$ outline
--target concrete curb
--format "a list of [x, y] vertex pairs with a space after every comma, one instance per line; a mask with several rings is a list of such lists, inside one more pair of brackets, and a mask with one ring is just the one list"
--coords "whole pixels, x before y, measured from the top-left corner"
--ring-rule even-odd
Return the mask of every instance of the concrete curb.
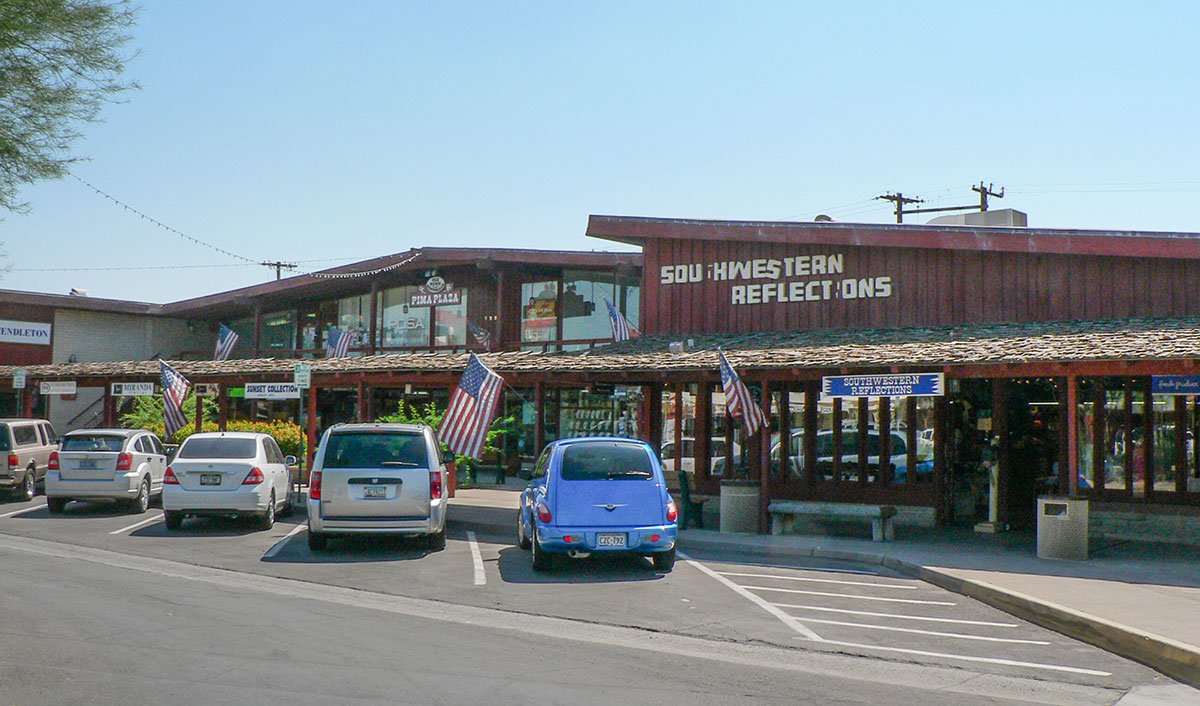
[[932, 568], [911, 563], [881, 554], [814, 547], [788, 547], [761, 545], [735, 538], [680, 537], [680, 548], [736, 550], [740, 555], [778, 558], [811, 557], [885, 566], [959, 594], [973, 598], [1019, 618], [1146, 665], [1181, 682], [1200, 689], [1200, 649], [1160, 636], [1115, 623], [1063, 606], [981, 581], [966, 579]]

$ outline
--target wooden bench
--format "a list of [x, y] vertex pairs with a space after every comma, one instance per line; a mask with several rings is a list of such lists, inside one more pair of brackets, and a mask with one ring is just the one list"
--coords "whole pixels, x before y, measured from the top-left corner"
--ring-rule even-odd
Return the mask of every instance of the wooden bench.
[[798, 518], [802, 516], [813, 516], [843, 519], [869, 519], [872, 524], [872, 541], [894, 541], [894, 521], [897, 511], [894, 506], [812, 501], [795, 501], [775, 500], [768, 505], [768, 511], [771, 516], [771, 535], [781, 535], [793, 529]]
[[686, 471], [681, 470], [676, 473], [668, 472], [664, 474], [667, 482], [667, 490], [672, 496], [680, 499], [679, 508], [678, 529], [685, 529], [692, 524], [699, 528], [704, 528], [703, 513], [703, 504], [717, 496], [695, 494], [691, 492], [691, 479]]

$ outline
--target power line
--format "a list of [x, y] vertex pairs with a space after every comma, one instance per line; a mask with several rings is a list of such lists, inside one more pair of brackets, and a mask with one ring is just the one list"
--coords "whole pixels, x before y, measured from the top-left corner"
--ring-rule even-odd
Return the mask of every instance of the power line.
[[[11, 272], [90, 272], [154, 270], [169, 270], [219, 268], [246, 267], [261, 266], [261, 263], [225, 263], [223, 264], [176, 265], [155, 265], [65, 268], [13, 268]], [[303, 260], [296, 261], [296, 263], [331, 262], [362, 259], [362, 258], [348, 257], [344, 258], [330, 258]]]

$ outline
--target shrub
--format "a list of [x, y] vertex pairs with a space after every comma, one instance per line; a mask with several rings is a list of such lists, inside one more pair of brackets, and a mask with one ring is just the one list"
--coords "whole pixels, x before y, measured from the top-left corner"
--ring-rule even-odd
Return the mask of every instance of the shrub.
[[[163, 415], [163, 400], [156, 397], [135, 397], [133, 410], [121, 417], [122, 427], [147, 429], [155, 433], [167, 443], [180, 443], [194, 432], [195, 396], [186, 398], [182, 406], [185, 416], [190, 420], [168, 440], [164, 438], [165, 426]], [[293, 455], [300, 459], [305, 458], [306, 439], [304, 430], [293, 421], [274, 421], [268, 422], [237, 420], [229, 420], [226, 425], [227, 431], [255, 432], [269, 434], [274, 438], [285, 455]], [[202, 397], [204, 416], [201, 427], [202, 433], [219, 431], [217, 419], [218, 412], [216, 402]]]

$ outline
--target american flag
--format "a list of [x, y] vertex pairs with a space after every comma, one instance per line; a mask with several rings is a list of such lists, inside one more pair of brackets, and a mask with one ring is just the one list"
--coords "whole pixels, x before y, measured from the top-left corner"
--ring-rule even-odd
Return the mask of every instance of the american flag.
[[638, 335], [637, 330], [630, 325], [627, 320], [613, 304], [611, 301], [606, 298], [604, 300], [607, 308], [613, 332], [613, 336], [614, 342], [618, 342], [623, 341]]
[[221, 324], [215, 349], [214, 360], [219, 361], [227, 360], [234, 350], [239, 337], [237, 333], [224, 324]]
[[347, 357], [351, 345], [354, 345], [357, 336], [356, 332], [350, 331], [344, 331], [332, 326], [328, 333], [325, 348], [326, 358], [334, 358]]
[[729, 414], [734, 417], [742, 417], [749, 433], [754, 434], [760, 428], [766, 425], [766, 419], [762, 408], [756, 403], [748, 390], [726, 358], [722, 351], [718, 351], [720, 360], [720, 371], [722, 384], [726, 398], [726, 404]]
[[172, 368], [164, 361], [160, 360], [161, 372], [161, 381], [164, 397], [164, 415], [165, 439], [168, 440], [187, 423], [182, 408], [182, 404], [187, 395], [191, 383], [178, 372]]
[[471, 333], [476, 340], [490, 351], [490, 340], [491, 332], [486, 328], [473, 322], [468, 322], [468, 327]]
[[478, 458], [481, 453], [499, 401], [503, 379], [488, 368], [472, 353], [469, 363], [452, 395], [447, 411], [438, 430], [438, 438], [447, 444], [451, 451], [470, 458]]

